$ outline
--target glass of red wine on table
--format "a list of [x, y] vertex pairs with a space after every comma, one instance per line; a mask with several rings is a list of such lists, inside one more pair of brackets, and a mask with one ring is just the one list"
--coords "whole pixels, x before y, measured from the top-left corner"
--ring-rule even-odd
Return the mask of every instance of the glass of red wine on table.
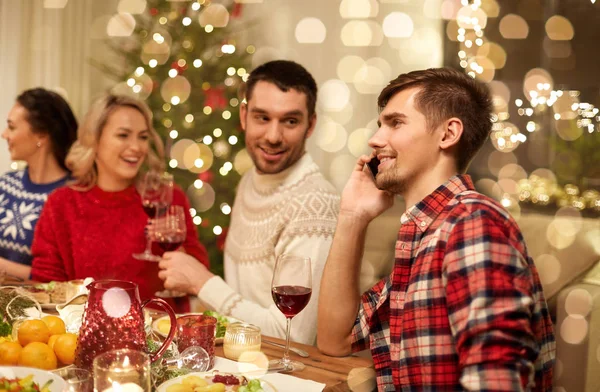
[[173, 188], [174, 184], [172, 175], [168, 173], [160, 173], [153, 171], [145, 172], [144, 178], [139, 189], [142, 201], [143, 208], [149, 219], [146, 228], [146, 248], [143, 253], [134, 254], [133, 257], [140, 260], [159, 262], [161, 258], [153, 254], [151, 249], [152, 239], [149, 232], [152, 220], [165, 214], [173, 199]]
[[278, 360], [272, 360], [268, 363], [270, 368], [277, 368], [282, 367], [287, 371], [299, 371], [304, 369], [305, 365], [301, 362], [290, 360], [289, 355], [290, 333], [292, 318], [302, 311], [306, 306], [310, 299], [312, 291], [312, 279], [311, 258], [285, 254], [278, 257], [276, 261], [271, 287], [272, 295], [274, 301], [279, 310], [283, 313], [287, 320], [286, 339], [286, 347], [284, 353], [283, 358]]

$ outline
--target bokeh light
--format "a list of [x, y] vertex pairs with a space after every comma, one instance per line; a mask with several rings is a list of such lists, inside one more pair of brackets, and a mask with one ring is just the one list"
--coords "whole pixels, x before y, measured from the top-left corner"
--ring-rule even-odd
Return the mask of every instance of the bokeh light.
[[338, 63], [337, 70], [337, 74], [338, 78], [345, 82], [350, 83], [354, 82], [354, 79], [358, 71], [365, 65], [365, 61], [362, 57], [353, 55], [349, 55], [342, 58]]
[[119, 13], [141, 14], [145, 11], [147, 4], [147, 0], [120, 0], [117, 9]]
[[503, 17], [500, 22], [499, 27], [501, 35], [506, 39], [524, 39], [528, 37], [529, 31], [529, 27], [525, 19], [519, 15], [513, 14], [508, 14]]
[[459, 26], [465, 29], [475, 29], [478, 25], [481, 29], [485, 29], [487, 22], [487, 16], [485, 12], [482, 8], [474, 8], [470, 6], [464, 6], [457, 12], [456, 20]]
[[328, 117], [334, 121], [343, 125], [347, 124], [353, 119], [354, 109], [353, 105], [349, 102], [342, 110], [336, 111], [324, 111], [324, 115]]
[[524, 76], [523, 91], [524, 94], [530, 101], [533, 107], [537, 105], [537, 103], [545, 103], [550, 97], [553, 90], [554, 84], [553, 78], [549, 72], [542, 68], [534, 68], [526, 73], [525, 78]]
[[549, 254], [543, 254], [535, 257], [535, 263], [537, 267], [540, 279], [543, 285], [547, 285], [552, 284], [556, 282], [560, 276], [561, 270], [561, 264], [559, 260], [553, 255]]
[[545, 53], [547, 57], [557, 59], [566, 59], [570, 57], [573, 53], [572, 46], [570, 41], [554, 41], [547, 37], [545, 37], [542, 45]]
[[198, 212], [204, 212], [208, 210], [213, 207], [215, 200], [215, 192], [211, 185], [205, 182], [201, 188], [199, 189], [192, 185], [188, 188], [186, 193], [192, 207]]
[[374, 133], [374, 130], [367, 128], [360, 128], [355, 130], [349, 135], [348, 140], [348, 149], [354, 157], [358, 157], [362, 155], [369, 155], [372, 150], [368, 145], [368, 141]]
[[341, 37], [342, 41], [345, 46], [353, 47], [376, 46], [382, 45], [383, 37], [383, 32], [381, 26], [377, 22], [371, 21], [366, 21], [354, 20], [346, 23], [341, 30]]
[[295, 32], [295, 36], [296, 40], [300, 43], [307, 44], [316, 44], [324, 42], [326, 35], [327, 30], [325, 25], [320, 19], [312, 17], [304, 18], [300, 20], [296, 27]]
[[125, 37], [130, 36], [133, 32], [135, 28], [136, 22], [134, 18], [131, 14], [127, 13], [120, 13], [111, 17], [107, 25], [107, 32], [108, 36], [113, 37]]
[[237, 153], [235, 157], [233, 162], [234, 168], [241, 176], [246, 172], [253, 167], [253, 162], [246, 149], [244, 148]]
[[444, 0], [442, 3], [440, 8], [441, 12], [441, 16], [443, 19], [451, 21], [456, 19], [456, 16], [461, 7], [460, 2], [458, 2], [454, 0]]
[[526, 136], [521, 133], [516, 125], [508, 122], [497, 122], [492, 125], [492, 130], [490, 136], [492, 143], [497, 150], [503, 152], [511, 152], [517, 148], [520, 144], [526, 140]]
[[340, 124], [327, 117], [322, 117], [318, 125], [314, 135], [316, 144], [318, 146], [323, 150], [332, 153], [339, 151], [345, 147], [347, 139], [347, 133], [344, 127]]
[[404, 13], [400, 12], [392, 12], [385, 17], [383, 23], [383, 32], [386, 37], [397, 38], [406, 38], [410, 37], [413, 33], [414, 29], [414, 24], [412, 18], [408, 15]]
[[558, 15], [554, 15], [548, 19], [545, 25], [545, 30], [547, 35], [551, 40], [560, 41], [567, 41], [573, 39], [574, 35], [574, 30], [573, 26], [570, 21], [566, 18], [562, 16]]
[[173, 103], [173, 98], [177, 96], [177, 103], [181, 103], [185, 102], [189, 98], [191, 91], [191, 85], [187, 78], [183, 76], [179, 75], [177, 77], [171, 78], [166, 79], [163, 83], [160, 90], [161, 96], [165, 101]]
[[321, 109], [329, 111], [341, 111], [349, 103], [350, 97], [350, 91], [347, 85], [344, 81], [336, 79], [331, 79], [322, 84], [323, 85], [319, 88], [317, 101]]
[[497, 1], [495, 0], [484, 0], [481, 4], [481, 8], [486, 14], [488, 18], [495, 18], [499, 16], [500, 11], [500, 7]]
[[498, 44], [491, 42], [487, 42], [482, 44], [477, 51], [478, 56], [486, 57], [492, 62], [494, 69], [501, 69], [505, 66], [507, 58], [507, 54], [503, 47]]
[[500, 81], [493, 81], [489, 83], [489, 87], [491, 91], [494, 108], [494, 110], [496, 113], [508, 111], [508, 107], [511, 97], [511, 93], [509, 87], [504, 82]]
[[379, 3], [375, 0], [342, 0], [340, 4], [339, 11], [342, 18], [347, 19], [360, 19], [369, 18], [377, 16], [379, 8]]
[[229, 19], [229, 13], [227, 9], [224, 5], [215, 3], [211, 3], [204, 8], [201, 12], [198, 17], [199, 24], [203, 27], [205, 27], [209, 25], [215, 27], [219, 28], [226, 27], [228, 23]]
[[488, 158], [487, 165], [488, 169], [494, 176], [498, 177], [500, 174], [500, 170], [507, 165], [513, 163], [517, 163], [517, 158], [515, 154], [508, 152], [492, 151]]

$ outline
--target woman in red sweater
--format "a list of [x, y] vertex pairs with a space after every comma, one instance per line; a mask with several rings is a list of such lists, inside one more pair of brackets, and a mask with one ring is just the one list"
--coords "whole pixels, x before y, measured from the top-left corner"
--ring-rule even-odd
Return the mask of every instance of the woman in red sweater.
[[[55, 191], [48, 199], [36, 228], [32, 249], [32, 279], [38, 281], [63, 281], [83, 278], [128, 280], [138, 284], [141, 298], [146, 299], [153, 297], [156, 292], [164, 290], [163, 282], [158, 277], [158, 263], [136, 260], [132, 255], [143, 251], [145, 247], [144, 231], [148, 218], [143, 210], [141, 198], [136, 188], [143, 165], [148, 170], [162, 171], [164, 157], [162, 141], [152, 126], [151, 113], [146, 104], [130, 97], [109, 95], [96, 102], [88, 112], [78, 131], [78, 138], [68, 154], [66, 163], [76, 181], [73, 185]], [[189, 214], [186, 214], [187, 238], [182, 246], [186, 253], [208, 266], [208, 257], [205, 249], [197, 238], [196, 230]], [[182, 205], [185, 211], [189, 211], [189, 204], [183, 191], [175, 186], [172, 205]], [[189, 298], [167, 299], [176, 312], [189, 311]]]

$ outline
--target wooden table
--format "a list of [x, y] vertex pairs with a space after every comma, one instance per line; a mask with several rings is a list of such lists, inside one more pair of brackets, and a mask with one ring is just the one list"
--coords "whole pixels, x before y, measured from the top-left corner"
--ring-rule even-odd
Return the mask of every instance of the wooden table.
[[[291, 343], [291, 346], [303, 349], [309, 353], [309, 358], [303, 358], [290, 351], [290, 359], [297, 360], [307, 365], [305, 369], [299, 372], [289, 373], [293, 376], [326, 384], [324, 391], [331, 392], [346, 392], [350, 391], [347, 382], [347, 376], [352, 369], [359, 368], [372, 368], [373, 364], [370, 358], [359, 357], [355, 356], [341, 357], [332, 357], [321, 353], [316, 347], [297, 343]], [[280, 359], [283, 355], [284, 349], [263, 343], [260, 350], [270, 359]], [[267, 340], [285, 345], [285, 340], [263, 336], [263, 340]], [[223, 358], [223, 347], [220, 345], [216, 347], [216, 355]]]

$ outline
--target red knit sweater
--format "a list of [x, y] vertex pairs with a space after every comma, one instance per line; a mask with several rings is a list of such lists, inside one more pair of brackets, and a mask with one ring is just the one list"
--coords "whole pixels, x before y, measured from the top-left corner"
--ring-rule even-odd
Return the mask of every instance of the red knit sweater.
[[[78, 191], [68, 187], [59, 188], [49, 196], [36, 227], [32, 249], [32, 279], [43, 282], [52, 281], [64, 281], [89, 277], [96, 279], [115, 279], [131, 281], [138, 284], [140, 296], [142, 300], [154, 297], [154, 293], [164, 289], [163, 282], [158, 277], [158, 263], [133, 259], [132, 254], [142, 252], [145, 247], [145, 238], [144, 229], [148, 219], [142, 208], [141, 198], [134, 185], [121, 192], [105, 192], [97, 186], [88, 191]], [[208, 266], [208, 258], [206, 250], [197, 238], [197, 232], [189, 214], [186, 214], [187, 228], [187, 237], [183, 245], [186, 252]], [[175, 187], [173, 198], [173, 205], [182, 205], [185, 211], [189, 211], [189, 203], [181, 188]], [[185, 297], [180, 299], [171, 299], [167, 300], [177, 313], [189, 311], [189, 299]], [[158, 247], [154, 247], [154, 253], [160, 255]]]

